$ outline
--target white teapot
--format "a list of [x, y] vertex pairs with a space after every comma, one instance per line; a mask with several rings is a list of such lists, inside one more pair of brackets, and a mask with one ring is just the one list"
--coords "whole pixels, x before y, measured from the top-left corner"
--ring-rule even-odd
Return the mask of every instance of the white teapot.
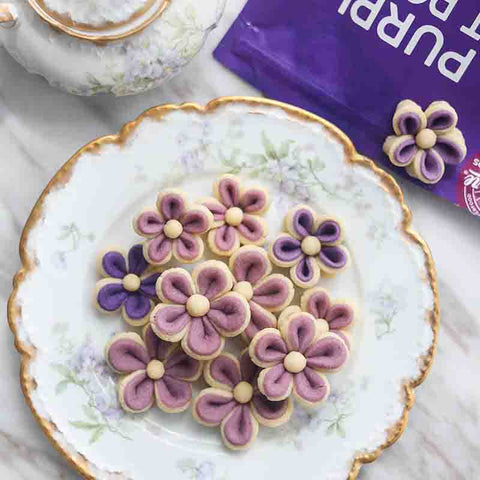
[[7, 3], [0, 3], [0, 41], [10, 54], [30, 72], [42, 75], [52, 84], [74, 94], [85, 95], [107, 92], [117, 95], [137, 94], [155, 87], [181, 70], [198, 52], [203, 45], [209, 33], [216, 25], [223, 12], [225, 0], [119, 0], [12, 0]]

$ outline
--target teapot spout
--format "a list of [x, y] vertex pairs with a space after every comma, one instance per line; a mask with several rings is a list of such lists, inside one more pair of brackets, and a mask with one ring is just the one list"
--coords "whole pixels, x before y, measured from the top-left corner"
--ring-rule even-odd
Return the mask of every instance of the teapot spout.
[[13, 5], [6, 3], [0, 3], [0, 27], [5, 28], [10, 28], [14, 27], [17, 21], [18, 16]]

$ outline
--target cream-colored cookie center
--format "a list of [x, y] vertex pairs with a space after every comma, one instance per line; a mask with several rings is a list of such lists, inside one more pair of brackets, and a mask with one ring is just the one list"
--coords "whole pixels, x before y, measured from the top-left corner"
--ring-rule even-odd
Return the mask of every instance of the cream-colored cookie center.
[[127, 274], [123, 279], [122, 284], [123, 282], [123, 287], [128, 291], [133, 292], [137, 291], [140, 287], [141, 285], [141, 281], [139, 277], [137, 275], [133, 274]]
[[420, 131], [417, 135], [415, 139], [417, 146], [422, 149], [429, 149], [435, 146], [437, 140], [437, 136], [433, 130], [427, 128]]
[[247, 382], [243, 381], [235, 386], [233, 393], [235, 399], [239, 403], [244, 404], [250, 402], [253, 396], [253, 388], [251, 384]]
[[250, 282], [244, 281], [240, 281], [242, 282], [238, 282], [234, 287], [233, 290], [241, 295], [246, 298], [247, 302], [251, 300], [253, 296], [253, 288]]
[[319, 318], [319, 319], [316, 320], [316, 327], [317, 333], [328, 333], [330, 329], [329, 327], [329, 323], [324, 319]]
[[209, 312], [210, 308], [210, 303], [207, 297], [201, 295], [195, 294], [190, 297], [187, 302], [186, 307], [189, 314], [193, 317], [201, 317], [205, 315]]
[[284, 360], [284, 366], [287, 371], [291, 373], [298, 373], [302, 372], [305, 368], [307, 362], [305, 356], [299, 352], [293, 351], [286, 356]]
[[237, 226], [241, 224], [243, 220], [243, 212], [240, 208], [236, 207], [231, 207], [233, 208], [228, 209], [225, 215], [225, 220], [228, 225], [233, 226]]
[[309, 256], [314, 256], [318, 254], [321, 250], [321, 243], [319, 239], [313, 236], [308, 236], [303, 239], [301, 245], [302, 252]]
[[164, 376], [165, 372], [165, 368], [162, 362], [158, 360], [154, 359], [156, 360], [152, 360], [148, 363], [146, 372], [148, 377], [153, 380], [158, 380], [162, 378]]
[[181, 223], [177, 220], [172, 219], [167, 222], [164, 227], [163, 231], [166, 237], [170, 239], [175, 239], [179, 237], [182, 233], [183, 231], [183, 227]]

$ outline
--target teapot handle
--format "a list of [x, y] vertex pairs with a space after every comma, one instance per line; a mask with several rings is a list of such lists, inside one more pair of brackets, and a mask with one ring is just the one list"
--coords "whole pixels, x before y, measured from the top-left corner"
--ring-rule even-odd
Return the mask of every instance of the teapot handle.
[[17, 16], [11, 4], [4, 3], [0, 3], [0, 27], [7, 28], [11, 28], [15, 25], [17, 20]]

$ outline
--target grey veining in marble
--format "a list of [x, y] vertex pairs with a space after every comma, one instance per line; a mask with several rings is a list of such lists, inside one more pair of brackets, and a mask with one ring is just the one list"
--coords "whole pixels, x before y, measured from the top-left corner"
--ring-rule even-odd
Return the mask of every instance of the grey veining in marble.
[[[480, 221], [448, 204], [401, 180], [408, 203], [414, 212], [415, 225], [430, 245], [437, 265], [440, 283], [442, 322], [438, 354], [429, 378], [416, 392], [417, 401], [411, 413], [409, 425], [401, 439], [372, 465], [363, 468], [360, 479], [404, 479], [473, 480], [480, 477], [480, 389], [478, 370], [480, 363]], [[2, 246], [0, 261], [0, 297], [5, 306], [11, 287], [12, 277], [20, 265], [17, 253], [20, 233], [31, 209], [46, 183], [62, 164], [80, 147], [96, 137], [116, 132], [120, 126], [153, 105], [191, 101], [205, 103], [218, 96], [259, 94], [213, 60], [211, 53], [244, 4], [246, 0], [229, 0], [226, 12], [218, 28], [209, 38], [204, 50], [180, 75], [161, 88], [140, 96], [115, 99], [111, 97], [83, 98], [73, 97], [52, 88], [43, 80], [25, 71], [0, 47], [0, 224], [0, 242]], [[48, 480], [79, 478], [60, 457], [40, 431], [23, 399], [19, 383], [19, 358], [14, 349], [12, 336], [5, 321], [0, 331], [0, 406], [0, 480]]]

